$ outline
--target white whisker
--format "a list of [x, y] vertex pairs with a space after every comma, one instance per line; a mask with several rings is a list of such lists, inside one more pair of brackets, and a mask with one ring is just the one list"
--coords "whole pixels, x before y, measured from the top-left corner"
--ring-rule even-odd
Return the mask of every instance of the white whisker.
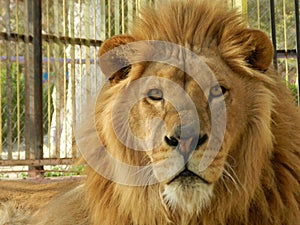
[[224, 172], [223, 170], [223, 175], [222, 179], [226, 187], [227, 190], [228, 188], [228, 187], [225, 180], [223, 179], [227, 177], [233, 184], [237, 191], [241, 194], [240, 189], [242, 188], [244, 190], [243, 186], [240, 181], [236, 173], [232, 167], [227, 161], [225, 164]]

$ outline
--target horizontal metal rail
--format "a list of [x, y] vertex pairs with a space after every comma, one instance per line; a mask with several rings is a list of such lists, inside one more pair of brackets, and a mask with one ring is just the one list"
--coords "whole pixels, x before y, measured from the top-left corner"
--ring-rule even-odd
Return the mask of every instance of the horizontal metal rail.
[[[39, 172], [44, 173], [48, 173], [46, 172], [53, 173], [57, 173], [68, 174], [70, 173], [75, 174], [73, 175], [72, 175], [73, 177], [76, 173], [76, 176], [84, 177], [86, 177], [79, 172], [73, 171], [67, 170], [69, 169], [63, 170], [59, 169], [61, 170], [39, 170]], [[23, 169], [25, 170], [1, 170], [0, 174], [17, 173], [26, 173], [30, 171]], [[54, 175], [52, 178], [55, 177]], [[58, 177], [60, 177], [59, 175]]]
[[[46, 57], [42, 57], [42, 63], [49, 63], [47, 62], [53, 63], [57, 62], [64, 63], [72, 63], [72, 59], [68, 58], [64, 59], [65, 58], [58, 58], [50, 57], [49, 59]], [[23, 56], [15, 57], [17, 56], [12, 56], [8, 58], [7, 56], [0, 56], [0, 61], [7, 61], [14, 62], [25, 63], [25, 57]], [[74, 59], [74, 63], [77, 64], [86, 64], [88, 60], [89, 62], [89, 63], [93, 64], [98, 63], [98, 62], [97, 58], [96, 60], [92, 58], [89, 60], [84, 59], [80, 59], [76, 58], [78, 59]]]
[[[101, 40], [90, 39], [82, 38], [73, 38], [65, 36], [59, 36], [47, 34], [42, 34], [42, 40], [48, 42], [58, 43], [63, 44], [80, 45], [89, 46], [99, 46], [102, 44]], [[32, 43], [33, 41], [33, 37], [32, 35], [28, 35], [15, 33], [10, 33], [0, 32], [0, 40], [12, 41], [19, 42], [17, 41], [22, 41], [26, 43]]]
[[0, 160], [0, 166], [35, 166], [52, 165], [71, 165], [75, 163], [76, 161], [76, 159], [70, 158], [53, 158], [49, 159], [34, 159], [16, 160]]

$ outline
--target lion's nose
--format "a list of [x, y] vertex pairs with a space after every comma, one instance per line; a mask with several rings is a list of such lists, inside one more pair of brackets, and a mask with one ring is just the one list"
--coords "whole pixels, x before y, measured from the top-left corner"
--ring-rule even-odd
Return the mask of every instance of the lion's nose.
[[200, 136], [197, 131], [196, 133], [193, 126], [178, 126], [175, 130], [174, 134], [169, 137], [165, 135], [165, 141], [169, 146], [174, 147], [175, 147], [177, 151], [184, 156], [185, 161], [187, 161], [192, 151], [203, 144], [204, 144], [208, 137], [206, 134]]

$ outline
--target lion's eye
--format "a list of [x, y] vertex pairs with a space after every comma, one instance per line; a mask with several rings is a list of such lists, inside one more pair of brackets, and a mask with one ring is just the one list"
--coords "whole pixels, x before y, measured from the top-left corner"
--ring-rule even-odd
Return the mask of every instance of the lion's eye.
[[213, 97], [218, 97], [225, 94], [227, 91], [227, 89], [223, 86], [217, 85], [213, 87], [210, 89], [210, 96]]
[[163, 94], [162, 90], [158, 89], [150, 89], [147, 94], [148, 95], [146, 96], [152, 100], [159, 101], [163, 99]]

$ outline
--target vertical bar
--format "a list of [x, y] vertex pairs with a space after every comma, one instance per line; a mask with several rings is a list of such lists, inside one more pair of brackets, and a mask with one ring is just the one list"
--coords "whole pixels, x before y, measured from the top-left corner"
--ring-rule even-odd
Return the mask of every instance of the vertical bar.
[[242, 0], [242, 13], [247, 22], [248, 22], [247, 11], [248, 13], [248, 5], [247, 0]]
[[[58, 157], [60, 156], [61, 136], [61, 110], [63, 106], [62, 103], [62, 95], [63, 77], [63, 72], [61, 72], [59, 59], [60, 53], [60, 47], [61, 47], [59, 43], [54, 43], [53, 52], [55, 60], [56, 59], [54, 64], [55, 80], [55, 108], [54, 106], [55, 114], [55, 129], [54, 127], [55, 133], [55, 150], [52, 156]], [[61, 19], [59, 11], [61, 8], [60, 2], [56, 0], [53, 4], [53, 9], [54, 17], [58, 19], [54, 19], [54, 31], [55, 35], [59, 36], [60, 34], [60, 29]]]
[[105, 0], [100, 0], [101, 20], [101, 31], [100, 36], [101, 40], [105, 40], [107, 37], [107, 30], [106, 21], [107, 23], [106, 16], [106, 7]]
[[248, 17], [247, 19], [247, 0], [235, 0], [237, 1], [232, 1], [231, 7], [234, 8], [238, 8], [245, 19], [247, 22]]
[[260, 0], [257, 0], [257, 19], [258, 29], [261, 29], [261, 19], [260, 4]]
[[[286, 6], [286, 2], [287, 1], [283, 0], [282, 4], [283, 12], [283, 22], [284, 38], [284, 49], [286, 53], [288, 49], [287, 43], [288, 39], [287, 41], [287, 23]], [[288, 60], [286, 56], [284, 60], [285, 64], [285, 80], [287, 86], [289, 83], [289, 77]]]
[[32, 64], [32, 47], [28, 37], [32, 35], [32, 13], [31, 0], [26, 0], [25, 3], [25, 20], [24, 22], [26, 39], [25, 42], [25, 72], [24, 77], [25, 75], [25, 91], [24, 95], [25, 101], [25, 125], [24, 129], [25, 145], [25, 158], [30, 160], [31, 156], [31, 144], [30, 140], [31, 132], [30, 126], [31, 128], [30, 116], [31, 100], [31, 75], [33, 72], [33, 70], [31, 66]]
[[[32, 51], [29, 43], [27, 43], [26, 56], [26, 69], [25, 88], [26, 92], [25, 97], [26, 105], [25, 103], [26, 117], [26, 133], [28, 133], [25, 137], [29, 139], [28, 143], [30, 152], [27, 152], [26, 156], [30, 157], [31, 152], [34, 155], [35, 159], [43, 159], [43, 128], [42, 123], [43, 119], [42, 114], [42, 53], [41, 22], [41, 0], [26, 0], [27, 20], [26, 35], [32, 34], [33, 38], [32, 47]], [[43, 170], [43, 166], [29, 166], [30, 176], [42, 175], [41, 170]]]
[[[123, 35], [125, 32], [125, 4], [124, 0], [121, 0], [121, 19], [122, 23], [121, 24], [121, 29], [122, 29], [121, 31]], [[127, 3], [128, 5], [128, 2]]]
[[299, 1], [297, 0], [295, 0], [295, 11], [296, 29], [296, 36], [297, 54], [297, 61], [298, 79], [298, 106], [300, 106], [300, 30], [299, 13]]
[[[97, 0], [94, 0], [93, 2], [94, 6], [93, 22], [93, 32], [94, 30], [93, 39], [96, 40], [97, 40], [97, 24], [98, 20], [97, 15], [97, 10], [99, 10], [97, 4]], [[93, 90], [96, 90], [98, 78], [97, 69], [97, 62], [96, 64], [97, 56], [97, 51], [96, 47], [93, 47], [93, 57], [94, 61], [93, 70], [94, 72], [93, 77], [93, 81], [95, 89]]]
[[127, 30], [130, 24], [132, 24], [133, 18], [134, 9], [133, 5], [134, 7], [133, 3], [134, 5], [133, 1], [128, 1], [127, 4], [127, 19], [128, 17], [127, 24]]
[[94, 40], [97, 40], [97, 28], [96, 24], [97, 18], [97, 5], [96, 0], [93, 0], [93, 7], [91, 8], [95, 9], [93, 11], [93, 32]]
[[84, 27], [86, 38], [88, 41], [88, 46], [87, 44], [84, 48], [85, 54], [85, 75], [84, 73], [86, 84], [86, 88], [85, 86], [86, 92], [85, 94], [87, 102], [89, 102], [91, 98], [91, 77], [90, 70], [91, 72], [90, 57], [90, 49], [89, 42], [91, 37], [90, 32], [90, 26], [90, 5], [87, 0], [85, 1], [84, 10]]
[[276, 35], [275, 12], [275, 5], [274, 0], [270, 0], [270, 5], [271, 19], [271, 23], [272, 37], [272, 41], [274, 49], [274, 54], [273, 63], [275, 68], [277, 69], [277, 50]]
[[[80, 44], [79, 49], [79, 78], [78, 80], [80, 92], [79, 90], [79, 110], [80, 116], [82, 116], [83, 100], [83, 92], [82, 88], [83, 84], [82, 74], [83, 68], [82, 63], [82, 47]], [[79, 8], [79, 37], [82, 37], [82, 17], [81, 13], [82, 11], [82, 7], [81, 0], [78, 0]]]
[[112, 1], [108, 0], [107, 5], [107, 12], [108, 12], [107, 16], [108, 22], [107, 20], [108, 24], [108, 37], [111, 37], [112, 36], [111, 25], [111, 2]]
[[[34, 130], [33, 134], [36, 134], [32, 137], [34, 144], [33, 148], [35, 151], [35, 159], [42, 159], [43, 157], [43, 115], [42, 93], [43, 95], [42, 88], [42, 37], [41, 33], [42, 29], [42, 15], [41, 11], [42, 7], [42, 0], [32, 0], [32, 10], [34, 16], [33, 21], [33, 56], [34, 78], [34, 100], [33, 111], [31, 115], [31, 122], [32, 122], [31, 126]], [[43, 165], [35, 168], [37, 170], [43, 170]]]
[[[21, 130], [20, 107], [20, 74], [19, 67], [20, 69], [19, 60], [19, 39], [16, 44], [16, 57], [17, 69], [16, 73], [17, 93], [17, 145], [18, 159], [20, 159], [20, 148], [21, 134]], [[18, 2], [20, 1], [17, 1], [16, 4], [16, 32], [18, 35], [19, 31], [19, 6]]]
[[[48, 101], [47, 108], [47, 124], [48, 124], [47, 128], [48, 144], [47, 142], [48, 152], [47, 151], [49, 159], [51, 156], [51, 150], [52, 146], [51, 139], [51, 79], [50, 60], [50, 43], [48, 42], [46, 43], [47, 57], [47, 75], [48, 73], [47, 80], [47, 103]], [[50, 33], [50, 27], [49, 23], [50, 19], [49, 14], [50, 16], [50, 12], [49, 8], [50, 8], [49, 0], [47, 0], [46, 3], [46, 32], [49, 33]]]
[[[12, 159], [12, 153], [13, 149], [12, 146], [12, 115], [12, 72], [11, 70], [12, 66], [11, 61], [10, 47], [10, 43], [8, 40], [6, 43], [6, 54], [7, 58], [6, 69], [6, 102], [7, 106], [6, 110], [7, 124], [6, 123], [7, 129], [7, 135], [8, 155], [8, 159]], [[10, 1], [6, 1], [6, 16], [5, 20], [6, 30], [9, 40], [11, 34], [10, 19]]]
[[[70, 78], [68, 79], [71, 79], [71, 92], [72, 112], [72, 116], [73, 126], [71, 127], [75, 127], [76, 123], [76, 104], [75, 99], [76, 101], [75, 80], [76, 79], [75, 72], [75, 48], [74, 44], [71, 44], [71, 48], [70, 52], [71, 58], [71, 65]], [[69, 13], [70, 19], [70, 34], [71, 38], [74, 38], [75, 36], [75, 23], [74, 25], [75, 15], [74, 17], [75, 8], [74, 1], [70, 1]], [[75, 159], [77, 155], [76, 149], [77, 150], [75, 143], [71, 143], [73, 144], [72, 149], [72, 158]]]
[[120, 34], [120, 4], [119, 0], [114, 0], [114, 5], [113, 3], [114, 11], [114, 35], [116, 35]]
[[[63, 137], [64, 143], [64, 148], [65, 154], [63, 157], [67, 158], [67, 145], [68, 141], [67, 130], [67, 89], [67, 78], [66, 80], [67, 72], [67, 58], [66, 47], [67, 49], [66, 43], [63, 47], [63, 107], [64, 105], [63, 112], [63, 128], [65, 128], [66, 129], [62, 129], [64, 133], [62, 134], [64, 138]], [[67, 6], [66, 4], [66, 0], [63, 0], [63, 36], [67, 36], [67, 27], [66, 10]]]

